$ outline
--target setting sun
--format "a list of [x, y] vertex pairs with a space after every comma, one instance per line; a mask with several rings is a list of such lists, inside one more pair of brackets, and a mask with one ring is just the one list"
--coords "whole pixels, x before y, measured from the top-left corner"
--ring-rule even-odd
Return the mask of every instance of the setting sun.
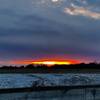
[[58, 64], [56, 65], [68, 65], [72, 63], [65, 61], [67, 62], [63, 61], [39, 61], [37, 62], [31, 62], [34, 64], [42, 64], [50, 66]]

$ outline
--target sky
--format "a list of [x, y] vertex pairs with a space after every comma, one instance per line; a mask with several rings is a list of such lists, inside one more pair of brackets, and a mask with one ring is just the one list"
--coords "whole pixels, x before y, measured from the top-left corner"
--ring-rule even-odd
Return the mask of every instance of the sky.
[[0, 63], [2, 63], [6, 64], [7, 62], [23, 60], [27, 60], [46, 59], [68, 59], [77, 60], [85, 62], [94, 61], [100, 61], [100, 0], [0, 0]]

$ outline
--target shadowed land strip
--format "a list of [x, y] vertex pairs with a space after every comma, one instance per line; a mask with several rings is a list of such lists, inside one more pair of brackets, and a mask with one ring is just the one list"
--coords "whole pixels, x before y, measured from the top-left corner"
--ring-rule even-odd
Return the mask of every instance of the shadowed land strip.
[[66, 92], [70, 90], [79, 89], [89, 89], [87, 88], [92, 89], [96, 89], [100, 88], [100, 84], [96, 84], [98, 85], [85, 85], [71, 86], [38, 86], [36, 87], [37, 86], [33, 87], [17, 88], [10, 88], [0, 89], [0, 94], [11, 93], [17, 93], [30, 92], [34, 92], [47, 91], [53, 91], [57, 90], [66, 91]]

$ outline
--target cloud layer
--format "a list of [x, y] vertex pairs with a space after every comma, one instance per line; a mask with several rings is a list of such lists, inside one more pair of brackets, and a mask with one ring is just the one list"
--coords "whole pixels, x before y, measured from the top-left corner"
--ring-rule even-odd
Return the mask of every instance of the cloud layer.
[[[91, 18], [100, 20], [100, 12], [95, 11], [95, 7], [93, 6], [85, 6], [87, 7], [82, 6], [74, 5], [72, 2], [70, 7], [66, 7], [64, 10], [65, 13], [72, 15], [77, 15], [89, 17]], [[100, 10], [99, 6], [98, 9], [99, 10]], [[85, 2], [86, 4], [88, 3], [86, 2]], [[85, 1], [86, 0], [84, 0], [84, 1]], [[97, 9], [97, 8], [96, 7], [96, 9]]]
[[0, 3], [0, 22], [1, 20], [0, 27], [0, 59], [3, 60], [24, 59], [34, 59], [38, 58], [51, 56], [56, 55], [60, 56], [64, 55], [64, 58], [68, 59], [70, 58], [77, 59], [90, 58], [88, 59], [98, 60], [100, 55], [100, 26], [100, 10], [99, 5], [100, 1], [98, 0], [46, 0], [1, 0]]

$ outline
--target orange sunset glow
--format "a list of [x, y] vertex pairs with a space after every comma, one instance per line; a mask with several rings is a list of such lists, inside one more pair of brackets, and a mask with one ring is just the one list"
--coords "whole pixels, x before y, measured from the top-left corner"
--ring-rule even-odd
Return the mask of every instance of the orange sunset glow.
[[80, 61], [76, 60], [61, 60], [53, 59], [55, 60], [44, 59], [41, 59], [37, 60], [22, 60], [12, 61], [8, 63], [17, 64], [30, 64], [43, 65], [41, 64], [49, 66], [58, 65], [67, 65], [80, 63]]
[[49, 66], [56, 65], [56, 64], [59, 65], [68, 65], [72, 63], [67, 61], [66, 62], [64, 61], [41, 61], [39, 62], [31, 62], [34, 64], [41, 64]]

